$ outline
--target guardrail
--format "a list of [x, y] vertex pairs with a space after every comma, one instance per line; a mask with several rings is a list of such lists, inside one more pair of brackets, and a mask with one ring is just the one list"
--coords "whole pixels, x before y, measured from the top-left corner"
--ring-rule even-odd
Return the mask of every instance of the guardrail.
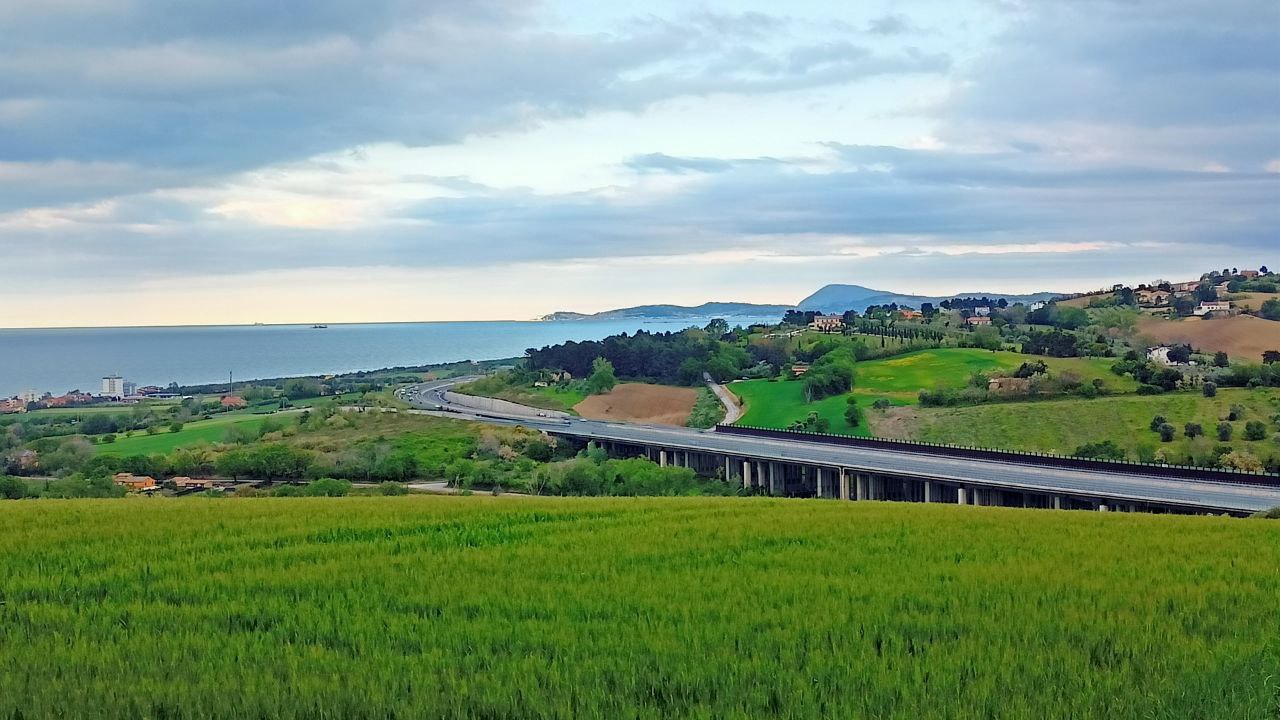
[[1044, 453], [1005, 450], [888, 439], [733, 425], [717, 425], [714, 431], [724, 434], [822, 443], [847, 446], [889, 450], [967, 459], [973, 459], [1161, 477], [1185, 480], [1197, 480], [1280, 487], [1280, 475], [1198, 467], [1083, 458]]

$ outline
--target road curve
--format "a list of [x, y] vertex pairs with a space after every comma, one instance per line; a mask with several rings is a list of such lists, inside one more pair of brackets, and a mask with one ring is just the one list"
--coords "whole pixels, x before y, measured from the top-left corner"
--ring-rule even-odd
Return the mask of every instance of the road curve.
[[406, 388], [401, 397], [417, 407], [441, 411], [448, 416], [496, 424], [521, 425], [559, 435], [722, 454], [737, 458], [753, 458], [969, 484], [1004, 489], [1161, 504], [1215, 512], [1254, 512], [1280, 506], [1280, 488], [1130, 474], [1098, 470], [1082, 470], [920, 454], [893, 450], [834, 445], [817, 442], [732, 435], [681, 428], [594, 421], [482, 414], [447, 402], [441, 388], [461, 381], [440, 381]]

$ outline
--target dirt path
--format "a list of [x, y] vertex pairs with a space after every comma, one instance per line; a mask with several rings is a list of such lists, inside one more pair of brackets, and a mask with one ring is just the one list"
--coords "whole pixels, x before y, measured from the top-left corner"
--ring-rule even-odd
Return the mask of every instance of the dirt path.
[[637, 383], [618, 384], [610, 393], [591, 396], [573, 407], [581, 416], [594, 420], [618, 421], [685, 426], [698, 396], [697, 389]]
[[724, 406], [727, 411], [722, 423], [727, 425], [736, 422], [741, 416], [743, 411], [736, 397], [725, 388], [722, 384], [716, 383], [708, 373], [704, 373], [704, 379], [707, 384], [716, 395]]

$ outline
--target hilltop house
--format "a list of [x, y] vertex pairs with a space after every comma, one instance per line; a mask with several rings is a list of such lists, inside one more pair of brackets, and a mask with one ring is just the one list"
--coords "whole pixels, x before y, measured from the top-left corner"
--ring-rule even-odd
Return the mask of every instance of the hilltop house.
[[1239, 273], [1240, 277], [1250, 279], [1259, 277], [1260, 272], [1256, 270], [1241, 270]]
[[844, 327], [843, 317], [840, 315], [829, 315], [821, 314], [815, 316], [809, 327], [820, 332], [840, 332]]
[[176, 485], [179, 490], [188, 489], [210, 489], [214, 488], [214, 480], [206, 478], [194, 478], [183, 476], [172, 477], [170, 481]]
[[923, 318], [923, 312], [908, 308], [904, 308], [899, 311], [901, 316], [905, 320], [915, 320]]
[[978, 316], [976, 315], [965, 319], [965, 323], [970, 326], [990, 326], [992, 322], [991, 318], [988, 316]]
[[1139, 305], [1145, 307], [1164, 307], [1168, 306], [1172, 293], [1161, 290], [1139, 290], [1136, 294]]
[[792, 376], [797, 378], [803, 376], [809, 369], [809, 364], [801, 362], [797, 362], [792, 364], [791, 368]]

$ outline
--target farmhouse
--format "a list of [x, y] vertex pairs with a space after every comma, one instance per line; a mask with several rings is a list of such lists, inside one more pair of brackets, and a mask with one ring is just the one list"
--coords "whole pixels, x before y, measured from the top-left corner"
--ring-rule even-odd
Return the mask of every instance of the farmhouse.
[[1003, 377], [994, 377], [989, 380], [988, 387], [988, 391], [994, 394], [1005, 395], [1020, 394], [1024, 394], [1030, 391], [1031, 383], [1031, 378]]
[[1209, 301], [1201, 302], [1199, 306], [1192, 312], [1195, 316], [1202, 316], [1216, 312], [1225, 312], [1230, 310], [1231, 306], [1231, 302], [1219, 300], [1220, 301]]
[[842, 315], [816, 315], [808, 327], [821, 332], [837, 332], [843, 329], [844, 324]]
[[1260, 274], [1258, 270], [1241, 270], [1239, 274], [1242, 278], [1250, 279], [1259, 277]]
[[1139, 290], [1136, 294], [1139, 305], [1145, 307], [1164, 307], [1168, 305], [1172, 293], [1161, 290]]
[[18, 398], [9, 398], [11, 399], [0, 400], [0, 414], [21, 413], [26, 412], [27, 406], [26, 402]]
[[156, 481], [151, 476], [138, 476], [131, 473], [123, 472], [115, 474], [113, 481], [117, 485], [123, 487], [131, 491], [142, 491], [152, 489], [157, 487]]
[[1170, 286], [1172, 291], [1176, 293], [1182, 293], [1195, 292], [1200, 286], [1200, 281], [1190, 281], [1192, 282], [1175, 283]]
[[908, 320], [922, 319], [923, 315], [920, 311], [908, 308], [904, 308], [899, 311], [902, 318]]
[[186, 489], [211, 489], [215, 486], [213, 480], [206, 478], [194, 478], [183, 476], [177, 476], [170, 480], [176, 485], [179, 490]]
[[791, 370], [793, 377], [801, 377], [807, 372], [810, 366], [806, 363], [798, 362], [791, 365]]
[[970, 326], [990, 326], [992, 322], [991, 318], [988, 316], [975, 316], [966, 318], [965, 323]]

